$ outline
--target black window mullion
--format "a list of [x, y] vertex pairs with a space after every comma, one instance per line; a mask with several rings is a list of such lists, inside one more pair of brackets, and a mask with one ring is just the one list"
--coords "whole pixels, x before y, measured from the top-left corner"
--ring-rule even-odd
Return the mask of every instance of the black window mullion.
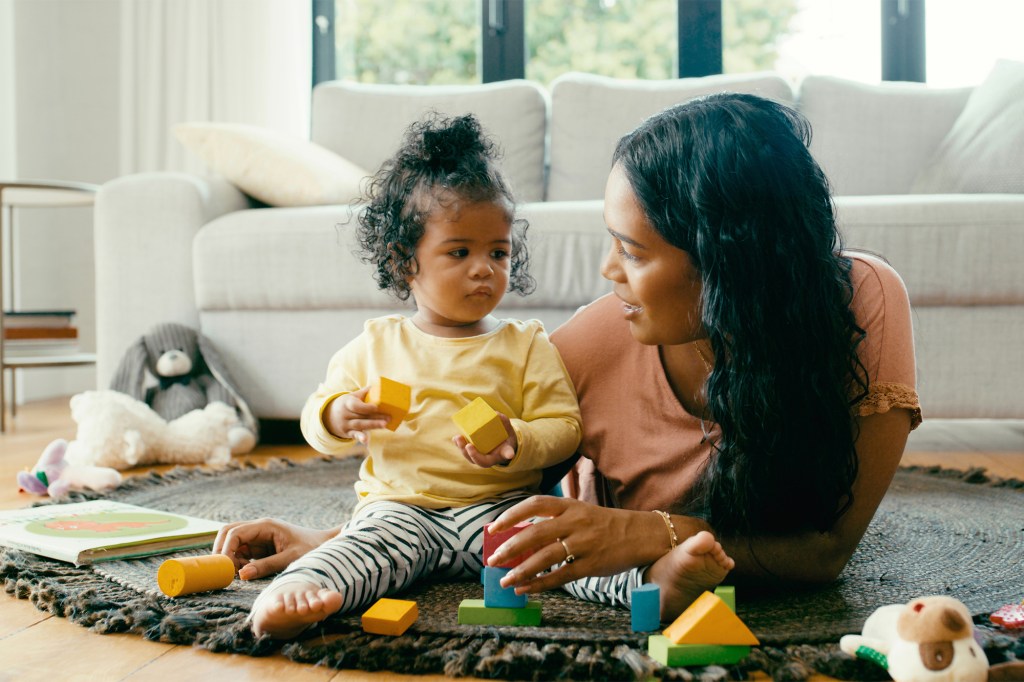
[[925, 0], [881, 0], [882, 74], [882, 79], [888, 81], [903, 81], [926, 82], [925, 11]]
[[312, 86], [322, 82], [336, 79], [335, 26], [335, 9], [334, 0], [312, 0], [312, 48], [313, 52], [312, 67]]
[[723, 72], [722, 9], [722, 0], [677, 0], [678, 42], [678, 77], [692, 77], [719, 74]]
[[525, 77], [526, 52], [525, 43], [525, 0], [481, 0], [481, 27], [482, 33], [481, 76], [484, 83]]

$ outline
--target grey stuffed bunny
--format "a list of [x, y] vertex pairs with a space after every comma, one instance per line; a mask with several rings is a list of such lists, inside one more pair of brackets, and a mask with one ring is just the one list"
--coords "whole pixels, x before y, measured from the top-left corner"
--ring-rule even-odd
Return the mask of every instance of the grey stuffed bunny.
[[129, 395], [147, 404], [158, 414], [169, 422], [215, 401], [220, 401], [235, 409], [239, 417], [239, 425], [228, 434], [233, 455], [251, 451], [258, 438], [258, 424], [247, 404], [237, 391], [219, 355], [207, 338], [190, 327], [174, 323], [165, 323], [154, 327], [128, 348], [111, 382], [110, 388]]

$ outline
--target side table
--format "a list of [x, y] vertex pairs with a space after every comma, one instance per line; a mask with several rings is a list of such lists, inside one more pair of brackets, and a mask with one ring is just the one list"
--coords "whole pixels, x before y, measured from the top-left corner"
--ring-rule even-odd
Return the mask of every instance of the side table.
[[[15, 301], [14, 291], [15, 279], [13, 272], [17, 233], [15, 219], [15, 209], [39, 207], [57, 207], [88, 206], [93, 205], [99, 186], [85, 183], [42, 180], [0, 180], [0, 308], [3, 308], [5, 282], [7, 278], [4, 267], [10, 267], [11, 289], [9, 293], [12, 309]], [[49, 356], [19, 356], [16, 352], [6, 353], [4, 345], [3, 317], [0, 313], [0, 434], [6, 430], [6, 371], [11, 370], [11, 416], [16, 415], [15, 377], [14, 372], [20, 368], [49, 367], [95, 364], [95, 353], [73, 353]], [[5, 234], [8, 240], [10, 255], [4, 253], [4, 238]]]

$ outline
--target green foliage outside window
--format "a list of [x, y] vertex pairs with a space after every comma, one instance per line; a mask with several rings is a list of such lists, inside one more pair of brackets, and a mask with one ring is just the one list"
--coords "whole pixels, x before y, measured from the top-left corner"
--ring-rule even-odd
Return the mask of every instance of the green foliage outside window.
[[[480, 0], [336, 0], [336, 48], [338, 77], [368, 83], [454, 84], [480, 82], [479, 56], [481, 39]], [[527, 78], [545, 84], [566, 71], [581, 71], [621, 78], [665, 79], [677, 74], [676, 0], [526, 0]], [[797, 0], [723, 0], [724, 71], [731, 73], [773, 69], [778, 41], [788, 33], [791, 21], [797, 12]]]

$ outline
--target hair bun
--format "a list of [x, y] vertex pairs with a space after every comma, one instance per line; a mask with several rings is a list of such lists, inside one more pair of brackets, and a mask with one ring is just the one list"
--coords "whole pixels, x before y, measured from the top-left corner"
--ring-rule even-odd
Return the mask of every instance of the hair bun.
[[453, 119], [436, 118], [432, 119], [422, 134], [422, 159], [430, 169], [448, 174], [455, 172], [466, 159], [486, 155], [488, 150], [479, 124], [472, 115], [466, 115]]

